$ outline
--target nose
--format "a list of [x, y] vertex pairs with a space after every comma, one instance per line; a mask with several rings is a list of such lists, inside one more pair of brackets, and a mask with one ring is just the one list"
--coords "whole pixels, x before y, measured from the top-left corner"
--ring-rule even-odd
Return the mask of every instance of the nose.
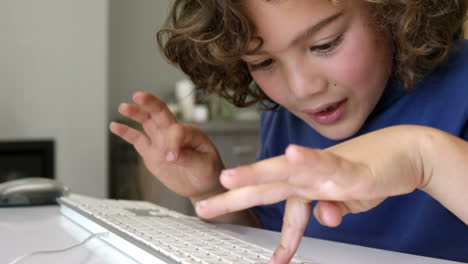
[[325, 90], [327, 86], [327, 82], [325, 78], [319, 73], [315, 71], [309, 67], [304, 67], [299, 65], [298, 67], [290, 67], [286, 70], [286, 74], [287, 84], [290, 92], [297, 98], [304, 98], [321, 92]]

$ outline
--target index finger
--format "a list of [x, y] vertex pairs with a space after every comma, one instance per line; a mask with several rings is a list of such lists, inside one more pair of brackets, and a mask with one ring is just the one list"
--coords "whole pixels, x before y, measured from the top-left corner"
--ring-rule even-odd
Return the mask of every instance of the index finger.
[[[329, 176], [332, 172], [336, 171], [337, 164], [336, 160], [330, 160], [328, 153], [324, 153], [323, 151], [309, 148], [290, 145], [286, 150], [284, 155], [259, 161], [249, 165], [243, 166], [233, 169], [226, 170], [222, 172], [220, 180], [224, 187], [229, 189], [238, 188], [250, 185], [255, 185], [281, 181], [281, 182], [288, 181], [293, 184], [299, 185], [306, 184], [310, 184], [311, 176]], [[321, 178], [315, 178], [316, 180]]]
[[371, 188], [373, 182], [366, 178], [371, 175], [366, 166], [356, 163], [351, 162], [331, 152], [293, 145], [286, 149], [285, 155], [280, 156], [257, 162], [253, 164], [223, 171], [220, 180], [224, 187], [228, 189], [233, 189], [253, 185], [261, 185], [276, 182], [280, 182], [308, 190], [309, 194], [319, 195], [321, 197], [311, 197], [314, 199], [321, 198], [331, 200], [342, 200], [350, 198], [354, 199], [356, 195], [364, 195], [361, 191]]
[[220, 180], [224, 187], [228, 189], [231, 189], [243, 187], [251, 185], [255, 185], [269, 183], [286, 181], [291, 173], [291, 165], [286, 159], [284, 155], [283, 155], [256, 162], [252, 164], [238, 167], [233, 169], [228, 169], [223, 171], [220, 176]]
[[279, 248], [274, 253], [270, 263], [278, 264], [281, 263], [289, 263], [294, 256], [298, 248], [311, 214], [311, 204], [307, 201], [294, 198], [287, 200], [281, 235], [281, 242]]

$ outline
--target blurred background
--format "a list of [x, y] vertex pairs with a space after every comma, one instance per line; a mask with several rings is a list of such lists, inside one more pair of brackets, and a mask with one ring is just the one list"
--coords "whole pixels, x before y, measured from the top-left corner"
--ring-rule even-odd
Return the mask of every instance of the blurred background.
[[191, 213], [191, 207], [186, 199], [174, 195], [163, 187], [146, 170], [132, 147], [109, 133], [108, 125], [111, 120], [135, 125], [120, 116], [117, 109], [120, 102], [131, 102], [131, 96], [136, 91], [149, 91], [164, 99], [184, 122], [197, 123], [218, 145], [227, 167], [254, 161], [258, 140], [258, 110], [240, 112], [220, 100], [197, 102], [197, 116], [184, 120], [175, 92], [177, 83], [184, 79], [184, 75], [162, 58], [157, 47], [155, 35], [163, 23], [172, 0], [141, 0], [137, 1], [119, 0], [0, 0], [0, 182], [23, 177], [45, 177], [57, 179], [69, 186], [73, 192], [102, 197], [150, 200], [186, 213]]

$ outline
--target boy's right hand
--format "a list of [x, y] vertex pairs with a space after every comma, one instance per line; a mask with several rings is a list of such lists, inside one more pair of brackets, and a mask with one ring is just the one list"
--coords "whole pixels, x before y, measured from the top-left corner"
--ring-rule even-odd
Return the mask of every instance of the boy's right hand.
[[178, 123], [163, 101], [149, 93], [143, 92], [136, 92], [133, 96], [133, 101], [137, 104], [121, 104], [118, 109], [121, 114], [141, 124], [144, 132], [135, 129], [119, 123], [112, 122], [109, 129], [116, 135], [122, 138], [134, 146], [136, 150], [141, 156], [148, 170], [170, 189], [180, 195], [191, 198], [193, 202], [225, 191], [219, 181], [219, 176], [223, 166], [221, 159], [214, 145], [200, 129], [190, 125]]

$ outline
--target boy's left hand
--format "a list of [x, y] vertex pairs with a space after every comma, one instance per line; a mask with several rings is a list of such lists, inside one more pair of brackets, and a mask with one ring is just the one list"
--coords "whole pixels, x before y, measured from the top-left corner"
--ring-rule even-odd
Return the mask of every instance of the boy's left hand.
[[281, 244], [274, 254], [272, 263], [288, 263], [297, 249], [310, 216], [310, 201], [318, 201], [313, 214], [321, 224], [332, 227], [340, 225], [343, 216], [349, 213], [356, 213], [370, 210], [390, 196], [409, 193], [425, 184], [424, 174], [418, 156], [417, 146], [411, 138], [398, 135], [400, 128], [390, 128], [371, 133], [345, 142], [325, 150], [320, 150], [297, 146], [289, 146], [284, 155], [265, 160], [246, 166], [224, 171], [221, 175], [221, 183], [230, 191], [198, 203], [196, 210], [199, 216], [207, 219], [256, 206], [276, 203], [285, 200], [287, 201], [282, 231]]

